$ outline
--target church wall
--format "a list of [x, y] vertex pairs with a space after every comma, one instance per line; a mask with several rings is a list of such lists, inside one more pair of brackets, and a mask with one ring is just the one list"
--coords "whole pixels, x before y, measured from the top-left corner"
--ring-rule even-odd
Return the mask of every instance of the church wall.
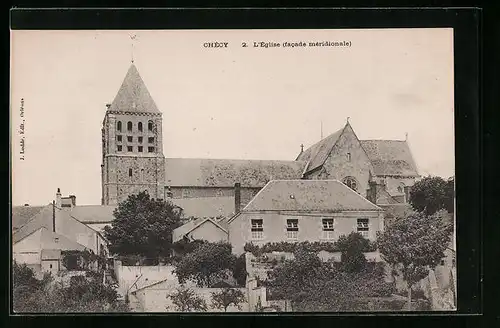
[[386, 186], [386, 190], [392, 195], [402, 195], [405, 193], [403, 192], [399, 192], [398, 189], [402, 182], [405, 186], [413, 186], [415, 183], [415, 178], [396, 177], [392, 177], [388, 176], [389, 177], [384, 177], [384, 179]]
[[[368, 183], [370, 176], [371, 163], [349, 124], [347, 125], [326, 161], [321, 170], [313, 175], [311, 175], [311, 179], [336, 179], [342, 181], [345, 177], [350, 176], [354, 177], [358, 182], [357, 192], [364, 197], [366, 197], [367, 190], [369, 187]], [[348, 153], [350, 153], [350, 161], [348, 158]]]

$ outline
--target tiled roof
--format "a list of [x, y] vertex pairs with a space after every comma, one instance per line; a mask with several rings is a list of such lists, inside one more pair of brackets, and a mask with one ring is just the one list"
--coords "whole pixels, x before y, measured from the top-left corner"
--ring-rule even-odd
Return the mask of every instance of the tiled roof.
[[395, 204], [379, 204], [380, 207], [384, 209], [386, 218], [402, 218], [413, 211], [413, 210], [410, 204], [406, 203], [399, 203]]
[[86, 223], [105, 223], [112, 222], [114, 219], [113, 212], [116, 206], [104, 205], [85, 205], [81, 206], [76, 206], [71, 209], [71, 215], [81, 222]]
[[227, 231], [219, 224], [214, 220], [210, 218], [198, 218], [200, 219], [192, 220], [181, 226], [173, 230], [172, 235], [173, 242], [175, 242], [181, 239], [187, 234], [203, 224], [208, 224], [206, 223], [212, 224], [227, 233]]
[[169, 199], [173, 204], [178, 206], [182, 208], [184, 217], [194, 217], [198, 218], [207, 217], [231, 216], [234, 212], [235, 208], [235, 204], [234, 197], [203, 197], [201, 198], [189, 198]]
[[249, 160], [215, 159], [195, 159], [169, 158], [165, 160], [165, 166], [166, 186], [177, 186], [234, 187], [234, 184], [240, 182], [242, 187], [262, 187], [269, 181], [273, 179], [300, 179], [305, 163], [300, 161]]
[[388, 175], [411, 176], [418, 176], [417, 169], [409, 148], [407, 141], [389, 140], [362, 140], [361, 145], [365, 150], [372, 164], [375, 175]]
[[323, 165], [327, 158], [330, 152], [335, 145], [340, 136], [345, 128], [342, 128], [307, 149], [302, 153], [298, 156], [297, 160], [301, 161], [305, 161], [309, 163], [306, 170], [308, 172], [312, 171]]
[[342, 211], [381, 211], [381, 208], [372, 203], [348, 187], [344, 184], [337, 180], [281, 180], [269, 182], [242, 211], [277, 211], [326, 212], [330, 213]]
[[45, 228], [48, 230], [52, 230], [52, 204], [49, 204], [31, 218], [21, 227], [16, 230], [13, 234], [12, 239], [13, 243], [16, 243], [41, 228]]
[[381, 189], [377, 189], [376, 202], [377, 205], [397, 204], [401, 203], [397, 201], [394, 197], [389, 194], [385, 188], [379, 188]]
[[141, 113], [160, 113], [154, 101], [144, 83], [135, 65], [133, 63], [129, 69], [117, 94], [108, 111], [134, 112]]
[[48, 249], [71, 250], [82, 250], [86, 249], [86, 247], [64, 236], [54, 232], [44, 227], [43, 227], [41, 231], [41, 249]]
[[15, 231], [16, 230], [25, 224], [31, 218], [39, 212], [45, 207], [43, 206], [14, 206], [12, 209], [12, 227]]

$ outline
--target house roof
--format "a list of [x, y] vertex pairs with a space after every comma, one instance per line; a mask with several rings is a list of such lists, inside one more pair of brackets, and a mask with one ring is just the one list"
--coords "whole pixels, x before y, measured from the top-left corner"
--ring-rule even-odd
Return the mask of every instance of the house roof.
[[29, 220], [30, 219], [44, 208], [44, 206], [15, 206], [13, 207], [12, 208], [12, 227], [15, 231], [16, 230], [28, 222]]
[[115, 210], [116, 206], [104, 205], [84, 205], [82, 206], [76, 206], [71, 209], [71, 215], [81, 222], [86, 223], [108, 223], [113, 221], [114, 219], [113, 211]]
[[252, 160], [214, 159], [199, 159], [169, 158], [165, 160], [165, 173], [167, 186], [217, 187], [234, 187], [234, 183], [240, 183], [242, 187], [262, 187], [269, 181], [275, 179], [300, 179], [305, 162], [299, 161]]
[[365, 150], [372, 164], [375, 175], [387, 175], [410, 176], [418, 176], [416, 165], [411, 154], [407, 141], [391, 140], [361, 140], [361, 145]]
[[307, 149], [298, 156], [297, 160], [302, 161], [307, 161], [308, 163], [306, 170], [308, 172], [312, 171], [322, 166], [326, 160], [330, 152], [335, 145], [340, 136], [345, 128], [342, 128]]
[[199, 198], [189, 198], [169, 199], [173, 204], [182, 208], [184, 217], [194, 217], [198, 218], [207, 217], [231, 216], [234, 212], [235, 208], [235, 204], [234, 197], [203, 197]]
[[129, 112], [136, 113], [160, 113], [144, 82], [141, 77], [135, 65], [131, 64], [119, 90], [116, 96], [108, 110], [111, 111]]
[[[31, 218], [22, 226], [13, 232], [12, 238], [12, 242], [16, 243], [20, 241], [29, 235], [35, 232], [41, 228], [44, 228], [52, 232], [53, 226], [53, 204], [48, 204], [47, 206], [43, 207], [41, 211], [40, 211]], [[55, 207], [56, 223], [56, 230], [57, 228], [57, 221], [62, 220], [73, 220], [79, 224], [85, 224], [81, 222], [72, 216], [69, 210], [62, 210], [59, 208]], [[91, 229], [97, 232], [96, 230], [86, 225], [89, 229]]]
[[61, 255], [61, 250], [59, 249], [42, 249], [41, 254], [41, 260], [56, 260], [60, 259]]
[[410, 204], [406, 203], [397, 203], [395, 204], [379, 204], [380, 207], [383, 208], [386, 214], [386, 218], [401, 218], [413, 211], [413, 210]]
[[391, 196], [385, 188], [379, 188], [378, 190], [377, 188], [376, 200], [376, 204], [379, 205], [398, 204], [402, 203], [400, 202], [399, 202], [392, 196]]
[[226, 229], [213, 219], [211, 218], [201, 218], [193, 220], [192, 220], [181, 226], [173, 230], [172, 235], [173, 242], [175, 242], [181, 239], [187, 234], [196, 229], [202, 225], [208, 223], [208, 224], [212, 224], [220, 229], [226, 233], [228, 233]]
[[381, 211], [382, 209], [369, 201], [354, 191], [338, 180], [275, 180], [268, 183], [241, 212], [256, 211], [286, 211], [329, 212], [329, 213], [343, 211]]

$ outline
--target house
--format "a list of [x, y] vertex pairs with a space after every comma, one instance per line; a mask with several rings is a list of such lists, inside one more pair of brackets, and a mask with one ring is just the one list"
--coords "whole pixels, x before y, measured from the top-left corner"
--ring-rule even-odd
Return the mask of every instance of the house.
[[176, 242], [186, 238], [191, 241], [194, 240], [204, 240], [210, 242], [228, 242], [228, 231], [218, 222], [213, 218], [197, 218], [199, 219], [192, 220], [177, 228], [173, 230], [172, 235], [172, 241]]
[[[42, 207], [35, 207], [29, 210], [27, 205], [22, 210], [14, 207], [12, 211], [12, 219], [13, 231], [12, 238], [14, 259], [21, 263], [25, 263], [34, 268], [41, 269], [45, 268], [44, 263], [49, 263], [47, 268], [55, 270], [55, 261], [61, 259], [61, 252], [72, 250], [87, 250], [97, 254], [108, 255], [107, 242], [100, 232], [83, 223], [71, 215], [71, 208], [75, 206], [74, 195], [65, 199], [61, 197], [59, 188], [56, 197], [57, 201]], [[33, 216], [27, 219], [27, 213], [35, 213]], [[65, 201], [70, 198], [70, 202]]]
[[346, 235], [354, 231], [360, 232], [363, 236], [371, 240], [376, 239], [376, 232], [384, 229], [383, 209], [372, 203], [340, 181], [336, 180], [273, 180], [268, 183], [254, 198], [250, 203], [228, 221], [229, 231], [229, 241], [233, 247], [233, 253], [242, 254], [245, 243], [265, 244], [270, 242], [335, 241], [342, 235]]

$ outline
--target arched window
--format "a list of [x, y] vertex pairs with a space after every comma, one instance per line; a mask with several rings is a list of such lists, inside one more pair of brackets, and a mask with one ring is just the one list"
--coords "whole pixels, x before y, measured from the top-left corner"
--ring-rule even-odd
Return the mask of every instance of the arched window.
[[405, 189], [405, 185], [404, 183], [400, 183], [400, 184], [397, 189], [399, 193], [403, 193]]
[[138, 125], [138, 131], [142, 131], [141, 132], [143, 131], [143, 127], [142, 122], [139, 122]]
[[122, 129], [122, 123], [123, 122], [119, 121], [117, 123], [117, 131], [120, 131], [121, 133]]
[[154, 122], [150, 121], [148, 123], [148, 131], [153, 131], [153, 123]]
[[353, 190], [356, 191], [357, 191], [358, 185], [356, 179], [352, 177], [349, 176], [343, 179], [343, 183]]
[[132, 131], [132, 127], [133, 125], [131, 121], [130, 120], [127, 124], [127, 129], [128, 131]]
[[130, 167], [129, 172], [129, 177], [132, 177], [132, 170]]
[[141, 169], [140, 174], [140, 181], [143, 182], [144, 182], [144, 169]]
[[351, 161], [351, 153], [348, 152], [346, 155], [348, 163], [349, 162]]

